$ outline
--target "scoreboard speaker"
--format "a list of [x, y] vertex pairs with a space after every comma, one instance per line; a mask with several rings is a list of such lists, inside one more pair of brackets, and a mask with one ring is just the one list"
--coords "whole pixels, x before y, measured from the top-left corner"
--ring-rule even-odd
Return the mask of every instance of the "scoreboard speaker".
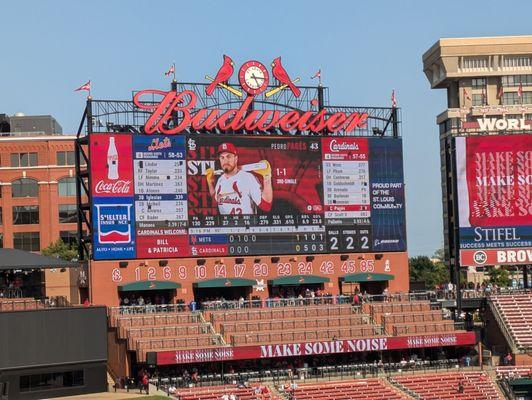
[[0, 114], [0, 133], [7, 133], [11, 132], [11, 129], [9, 117], [5, 114]]
[[271, 262], [274, 263], [278, 263], [280, 259], [280, 257], [271, 257]]
[[126, 268], [128, 266], [128, 262], [126, 261], [120, 261], [119, 263], [119, 267], [122, 268]]
[[342, 261], [345, 261], [349, 259], [349, 255], [342, 254], [340, 257], [341, 262]]
[[311, 262], [316, 258], [313, 256], [306, 256], [306, 260], [307, 262]]
[[244, 262], [244, 258], [236, 258], [235, 261], [236, 264], [242, 264]]
[[168, 260], [159, 260], [159, 265], [160, 267], [164, 267], [168, 265]]

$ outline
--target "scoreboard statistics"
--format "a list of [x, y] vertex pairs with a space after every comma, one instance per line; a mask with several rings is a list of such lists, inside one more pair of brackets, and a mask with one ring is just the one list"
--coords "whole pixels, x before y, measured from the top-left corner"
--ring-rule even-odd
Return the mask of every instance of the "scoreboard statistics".
[[91, 181], [94, 259], [158, 258], [261, 255], [406, 251], [406, 246], [402, 144], [401, 139], [381, 138], [304, 136], [300, 137], [208, 135], [139, 135], [109, 133], [90, 135]]

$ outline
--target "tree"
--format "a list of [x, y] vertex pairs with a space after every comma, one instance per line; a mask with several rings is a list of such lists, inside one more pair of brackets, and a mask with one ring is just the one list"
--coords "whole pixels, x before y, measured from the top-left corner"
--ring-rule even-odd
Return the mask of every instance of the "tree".
[[492, 284], [495, 284], [500, 287], [505, 287], [510, 285], [511, 281], [509, 274], [509, 273], [506, 269], [493, 267], [488, 271], [488, 275]]
[[67, 244], [63, 240], [59, 239], [55, 242], [54, 242], [40, 252], [44, 255], [62, 259], [67, 261], [71, 261], [77, 258], [78, 254], [77, 251], [77, 247], [75, 244], [71, 245]]
[[435, 288], [438, 285], [446, 283], [449, 281], [449, 271], [446, 265], [441, 262], [434, 263], [426, 256], [417, 256], [409, 259], [410, 281], [424, 282], [427, 287], [431, 289]]

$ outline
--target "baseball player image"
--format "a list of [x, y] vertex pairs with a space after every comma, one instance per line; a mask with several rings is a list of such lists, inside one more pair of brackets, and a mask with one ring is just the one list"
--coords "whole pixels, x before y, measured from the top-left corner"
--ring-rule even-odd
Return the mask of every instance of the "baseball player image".
[[[221, 215], [236, 215], [255, 214], [258, 209], [266, 212], [271, 209], [273, 197], [271, 167], [268, 161], [264, 160], [254, 164], [248, 164], [240, 167], [238, 164], [238, 153], [236, 147], [231, 143], [223, 143], [219, 145], [217, 153], [221, 168], [218, 172], [211, 168], [207, 169], [206, 173], [206, 177], [210, 194], [214, 199]], [[263, 177], [262, 186], [258, 179], [250, 170]], [[215, 183], [215, 175], [221, 174], [221, 175]]]

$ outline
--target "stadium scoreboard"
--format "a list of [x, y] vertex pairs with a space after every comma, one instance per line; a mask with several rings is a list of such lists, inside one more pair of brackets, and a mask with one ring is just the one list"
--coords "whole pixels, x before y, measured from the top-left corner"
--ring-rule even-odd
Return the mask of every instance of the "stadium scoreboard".
[[[401, 139], [356, 137], [295, 137], [210, 135], [138, 135], [115, 133], [102, 133], [90, 135], [91, 183], [93, 226], [93, 257], [97, 260], [116, 259], [303, 254], [406, 251], [403, 168]], [[229, 146], [236, 169], [230, 173], [222, 167], [219, 155], [224, 146]], [[268, 184], [271, 188], [271, 200], [263, 208]], [[212, 179], [211, 189], [207, 179]]]

